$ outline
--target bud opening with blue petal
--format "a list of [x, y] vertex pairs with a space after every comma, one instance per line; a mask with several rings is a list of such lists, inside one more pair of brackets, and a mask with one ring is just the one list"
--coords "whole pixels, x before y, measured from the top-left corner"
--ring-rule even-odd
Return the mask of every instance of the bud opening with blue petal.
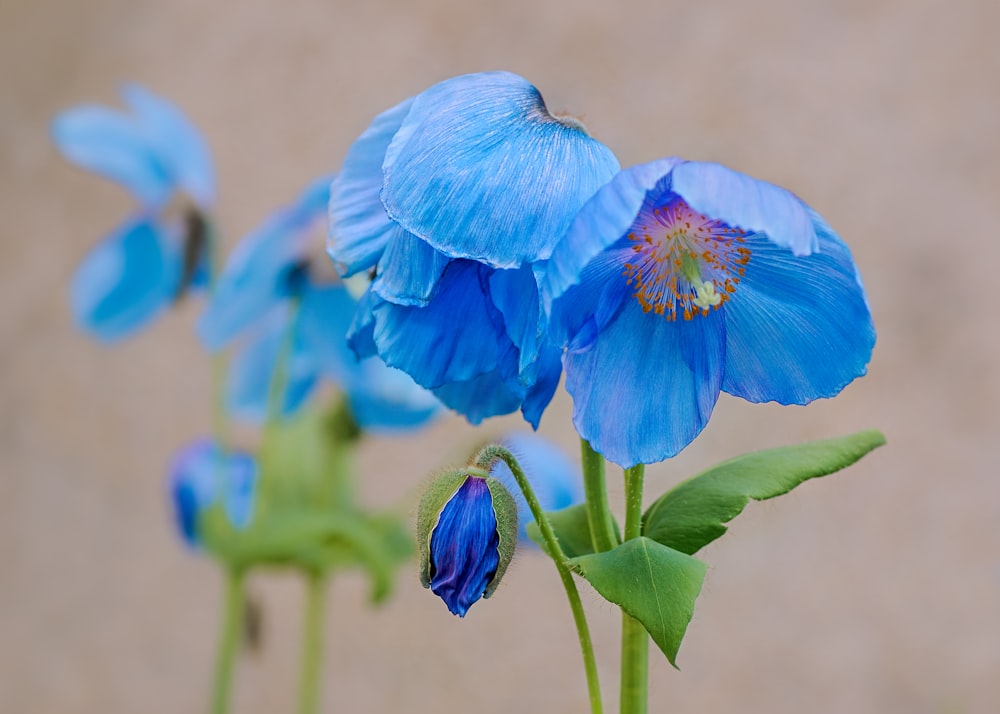
[[513, 555], [517, 539], [517, 507], [513, 497], [501, 482], [478, 469], [470, 468], [447, 473], [437, 478], [425, 492], [418, 511], [417, 538], [420, 551], [420, 581], [443, 600], [453, 614], [463, 617], [471, 606], [482, 597], [490, 597], [496, 589]]

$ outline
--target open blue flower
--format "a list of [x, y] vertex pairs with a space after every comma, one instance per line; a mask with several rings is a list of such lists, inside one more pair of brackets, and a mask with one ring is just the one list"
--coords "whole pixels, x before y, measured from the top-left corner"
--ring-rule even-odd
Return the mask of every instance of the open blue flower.
[[361, 305], [350, 334], [352, 346], [360, 356], [379, 355], [391, 366], [398, 367], [472, 422], [521, 408], [526, 419], [535, 426], [554, 392], [560, 376], [559, 350], [548, 339], [544, 313], [539, 309], [538, 279], [542, 266], [581, 205], [618, 170], [618, 162], [606, 147], [589, 137], [577, 121], [550, 115], [537, 89], [522, 78], [506, 72], [488, 72], [451, 78], [379, 115], [352, 146], [331, 189], [329, 254], [344, 275], [373, 270], [374, 280]]
[[[144, 326], [170, 305], [189, 287], [205, 281], [207, 229], [204, 214], [214, 201], [215, 179], [209, 152], [199, 133], [175, 107], [138, 85], [126, 85], [121, 92], [132, 113], [128, 114], [92, 104], [76, 107], [56, 117], [51, 126], [55, 145], [71, 163], [121, 184], [138, 201], [138, 208], [85, 258], [72, 280], [71, 299], [75, 319], [81, 327], [106, 342], [121, 338]], [[181, 193], [191, 205], [179, 212], [169, 207]]]
[[291, 414], [303, 404], [323, 376], [332, 380], [344, 389], [356, 420], [363, 429], [402, 429], [422, 425], [439, 411], [440, 402], [402, 373], [388, 368], [377, 359], [360, 361], [348, 347], [345, 336], [357, 303], [343, 285], [322, 280], [311, 263], [309, 240], [318, 222], [326, 215], [331, 176], [323, 176], [309, 184], [292, 204], [279, 210], [240, 242], [222, 272], [196, 329], [209, 350], [220, 349], [239, 337], [247, 337], [232, 362], [228, 387], [229, 406], [236, 415], [259, 422], [267, 417], [269, 390], [280, 362], [286, 386], [281, 407], [284, 414]]
[[754, 402], [800, 404], [839, 393], [852, 379], [865, 374], [876, 337], [863, 287], [849, 249], [819, 215], [789, 191], [718, 165], [670, 158], [624, 170], [583, 207], [563, 241], [554, 249], [543, 284], [543, 298], [551, 313], [553, 331], [567, 348], [563, 359], [567, 389], [574, 399], [574, 425], [596, 450], [622, 466], [656, 462], [680, 452], [706, 425], [721, 390]]
[[241, 452], [225, 452], [211, 439], [201, 439], [182, 449], [173, 459], [169, 473], [169, 484], [175, 519], [180, 535], [192, 547], [201, 546], [201, 538], [198, 531], [198, 521], [203, 513], [220, 501], [228, 519], [235, 528], [242, 529], [249, 525], [253, 513], [257, 474], [257, 464], [251, 455]]

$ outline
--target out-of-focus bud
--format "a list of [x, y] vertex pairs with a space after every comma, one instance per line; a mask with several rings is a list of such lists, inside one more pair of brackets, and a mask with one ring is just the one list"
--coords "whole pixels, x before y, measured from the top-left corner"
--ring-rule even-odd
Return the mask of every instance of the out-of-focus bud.
[[251, 455], [241, 452], [224, 452], [215, 442], [202, 438], [179, 451], [172, 461], [169, 474], [170, 492], [178, 529], [183, 539], [192, 547], [200, 547], [202, 540], [198, 531], [198, 522], [201, 514], [221, 500], [226, 516], [234, 527], [242, 529], [248, 525], [252, 515], [257, 473], [256, 463]]
[[504, 485], [481, 470], [471, 468], [447, 473], [437, 478], [426, 491], [418, 510], [417, 539], [420, 552], [420, 581], [443, 600], [453, 614], [463, 617], [471, 606], [481, 597], [490, 597], [497, 587], [512, 558], [517, 538], [517, 508], [514, 499]]

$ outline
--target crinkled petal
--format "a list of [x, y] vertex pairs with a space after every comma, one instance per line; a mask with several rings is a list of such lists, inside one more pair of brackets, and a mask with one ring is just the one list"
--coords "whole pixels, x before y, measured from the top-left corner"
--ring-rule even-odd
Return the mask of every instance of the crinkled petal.
[[310, 229], [324, 214], [329, 191], [330, 176], [322, 176], [305, 188], [293, 204], [274, 213], [261, 225], [245, 237], [236, 247], [219, 277], [205, 309], [198, 322], [197, 332], [208, 350], [220, 349], [290, 295], [290, 278], [307, 258]]
[[583, 271], [600, 253], [623, 237], [635, 220], [647, 194], [682, 160], [675, 158], [667, 158], [628, 168], [621, 171], [582, 206], [566, 234], [556, 245], [546, 266], [545, 276], [541, 284], [541, 293], [546, 310], [550, 309], [552, 302], [572, 286], [580, 282]]
[[533, 428], [537, 429], [544, 411], [552, 399], [558, 386], [562, 371], [561, 355], [562, 351], [554, 347], [547, 341], [542, 347], [534, 364], [532, 377], [521, 407], [522, 416]]
[[361, 359], [378, 355], [378, 349], [374, 339], [375, 322], [374, 309], [385, 301], [369, 288], [361, 297], [358, 303], [346, 334], [348, 345], [357, 357]]
[[411, 98], [380, 114], [349, 149], [340, 172], [331, 187], [327, 251], [343, 276], [347, 276], [374, 266], [391, 237], [399, 230], [386, 213], [380, 198], [383, 182], [382, 166], [387, 147], [403, 121], [413, 102]]
[[536, 281], [531, 267], [524, 266], [518, 269], [492, 271], [489, 277], [489, 287], [492, 300], [503, 316], [506, 331], [508, 336], [520, 352], [519, 361], [519, 372], [525, 372], [538, 358], [539, 345], [543, 337], [545, 323], [540, 308]]
[[74, 275], [71, 286], [71, 303], [76, 322], [83, 329], [105, 341], [117, 340], [142, 327], [172, 303], [178, 292], [182, 259], [177, 239], [164, 227], [142, 215], [128, 221], [93, 249], [84, 259]]
[[752, 251], [746, 272], [731, 299], [724, 308], [727, 327], [727, 359], [722, 390], [753, 402], [776, 401], [783, 404], [804, 404], [816, 398], [835, 396], [851, 381], [866, 372], [875, 341], [875, 330], [850, 250], [818, 215], [814, 214], [819, 250], [805, 257], [795, 257], [792, 252], [757, 235], [748, 237], [746, 244]]
[[388, 365], [401, 369], [426, 388], [435, 388], [451, 382], [461, 382], [498, 369], [516, 373], [517, 352], [504, 330], [502, 318], [489, 298], [487, 283], [489, 268], [473, 262], [456, 260], [450, 263], [439, 284], [435, 298], [425, 307], [399, 306], [384, 301], [373, 308], [375, 323], [373, 337], [379, 354]]
[[548, 257], [557, 240], [564, 234], [580, 206], [618, 171], [618, 163], [611, 151], [588, 135], [575, 122], [556, 119], [547, 110], [537, 89], [521, 77], [503, 71], [460, 76], [440, 83], [418, 95], [387, 150], [383, 167], [385, 178], [382, 199], [389, 217], [448, 256], [474, 259], [499, 268], [510, 268]]
[[482, 597], [495, 574], [499, 564], [499, 537], [492, 499], [485, 479], [469, 477], [444, 507], [430, 536], [431, 590], [443, 600], [454, 615], [464, 616], [471, 605]]
[[214, 167], [207, 144], [199, 132], [177, 107], [137, 84], [128, 84], [121, 89], [123, 98], [135, 113], [139, 124], [143, 127], [162, 162], [168, 169], [175, 185], [182, 188], [203, 208], [211, 205], [215, 201], [216, 183]]
[[378, 274], [371, 288], [384, 299], [399, 305], [411, 305], [424, 306], [429, 302], [439, 281], [451, 259], [415, 236], [399, 228], [388, 242], [384, 253], [378, 264]]
[[477, 425], [487, 418], [510, 413], [516, 411], [524, 399], [526, 390], [516, 379], [505, 378], [497, 369], [465, 381], [448, 383], [432, 390], [436, 397], [449, 408], [464, 416], [470, 424]]
[[[511, 451], [523, 470], [543, 510], [548, 511], [560, 510], [582, 502], [584, 498], [582, 475], [580, 467], [571, 461], [562, 450], [543, 437], [527, 432], [514, 432], [501, 437], [499, 442]], [[514, 496], [518, 510], [519, 536], [523, 544], [532, 543], [527, 537], [526, 525], [534, 520], [525, 500], [508, 466], [499, 460], [491, 470], [490, 475], [502, 481]]]
[[726, 331], [721, 312], [717, 310], [689, 321], [668, 322], [660, 316], [644, 312], [636, 301], [630, 301], [614, 321], [603, 330], [588, 349], [565, 353], [566, 388], [575, 401], [573, 419], [578, 433], [608, 459], [624, 467], [658, 462], [675, 455], [696, 437], [707, 423], [720, 391], [725, 354]]
[[363, 360], [357, 379], [345, 387], [355, 421], [365, 432], [394, 432], [410, 430], [423, 426], [441, 413], [442, 403], [430, 392], [422, 388], [403, 372], [386, 366], [379, 358]]
[[818, 248], [818, 237], [807, 206], [788, 190], [767, 182], [756, 179], [716, 163], [698, 162], [682, 162], [671, 171], [672, 190], [684, 199], [692, 209], [712, 218], [745, 230], [765, 233], [772, 242], [788, 249], [796, 256], [808, 255]]
[[[230, 368], [227, 386], [227, 405], [236, 418], [250, 422], [261, 423], [268, 418], [270, 387], [285, 342], [290, 308], [283, 306], [269, 315], [234, 355]], [[295, 333], [292, 337], [291, 350], [286, 358], [286, 386], [282, 405], [282, 416], [292, 415], [303, 404], [315, 385], [318, 377], [318, 368], [314, 355], [304, 347], [298, 330], [294, 327]]]
[[54, 119], [51, 128], [53, 140], [66, 159], [81, 168], [98, 174], [122, 185], [144, 206], [154, 207], [165, 203], [173, 192], [174, 186], [170, 170], [148, 136], [147, 132], [130, 117], [120, 112], [94, 105], [83, 105], [62, 113]]

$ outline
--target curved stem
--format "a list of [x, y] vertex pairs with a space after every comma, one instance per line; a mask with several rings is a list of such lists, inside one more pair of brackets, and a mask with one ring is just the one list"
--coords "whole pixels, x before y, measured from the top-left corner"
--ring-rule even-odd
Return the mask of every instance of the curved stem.
[[[623, 611], [622, 618], [621, 673], [620, 708], [621, 714], [646, 714], [648, 705], [648, 634], [643, 625]], [[644, 465], [640, 464], [625, 470], [625, 522], [624, 537], [626, 541], [640, 536], [643, 498]]]
[[318, 711], [320, 675], [323, 652], [323, 640], [326, 580], [325, 575], [318, 571], [309, 571], [307, 580], [306, 611], [304, 622], [302, 656], [301, 663], [298, 714], [314, 714]]
[[224, 714], [228, 712], [230, 694], [235, 666], [235, 658], [238, 651], [244, 618], [244, 570], [235, 568], [226, 569], [223, 617], [217, 656], [213, 691], [212, 714]]
[[594, 552], [603, 552], [614, 548], [618, 543], [618, 537], [615, 531], [614, 522], [608, 502], [605, 475], [605, 459], [595, 451], [585, 439], [581, 439], [581, 455], [588, 522], [590, 529]]
[[555, 564], [569, 601], [579, 639], [586, 675], [591, 714], [602, 714], [603, 710], [598, 674], [589, 627], [576, 584], [571, 573], [568, 560], [562, 550], [554, 531], [541, 506], [520, 464], [508, 450], [498, 445], [490, 445], [481, 450], [475, 460], [474, 465], [488, 472], [496, 461], [501, 460], [510, 468], [545, 541], [547, 550]]

